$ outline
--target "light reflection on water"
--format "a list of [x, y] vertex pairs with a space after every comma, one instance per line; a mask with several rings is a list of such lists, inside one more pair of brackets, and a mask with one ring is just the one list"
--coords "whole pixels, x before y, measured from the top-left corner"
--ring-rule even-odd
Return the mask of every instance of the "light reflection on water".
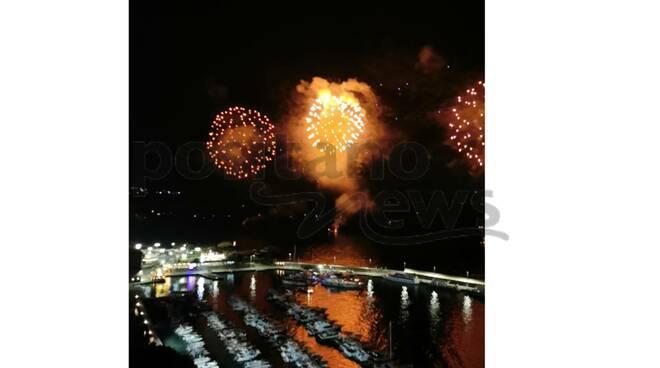
[[337, 291], [331, 290], [320, 285], [315, 285], [313, 294], [309, 294], [305, 295], [301, 294], [296, 295], [298, 303], [309, 306], [325, 308], [329, 319], [336, 322], [342, 326], [342, 331], [356, 335], [363, 343], [370, 344], [375, 341], [378, 341], [382, 332], [377, 328], [381, 318], [369, 304], [367, 300], [368, 296], [364, 291], [353, 290]]
[[251, 276], [250, 285], [250, 300], [254, 301], [256, 297], [256, 280], [255, 275], [253, 275]]
[[195, 289], [196, 281], [196, 277], [192, 276], [189, 276], [185, 278], [186, 280], [186, 289], [187, 291], [191, 291]]
[[156, 298], [165, 296], [169, 295], [171, 287], [171, 278], [165, 278], [165, 282], [164, 283], [156, 284], [155, 289], [155, 296]]
[[440, 304], [438, 299], [438, 295], [434, 290], [431, 294], [431, 297], [429, 305], [429, 327], [431, 336], [436, 337], [440, 329], [440, 318], [441, 320], [440, 311]]
[[[483, 340], [483, 302], [454, 292], [432, 289], [426, 285], [404, 286], [376, 278], [365, 281], [365, 290], [332, 291], [320, 285], [315, 286], [312, 293], [299, 292], [294, 295], [299, 304], [325, 308], [329, 318], [342, 326], [342, 332], [353, 334], [367, 347], [376, 351], [387, 352], [389, 344], [388, 324], [393, 321], [393, 348], [395, 357], [401, 357], [404, 361], [420, 366], [473, 367], [484, 367]], [[236, 273], [234, 278], [217, 281], [205, 285], [202, 277], [189, 276], [184, 278], [166, 279], [166, 283], [153, 285], [154, 294], [164, 296], [177, 289], [190, 292], [198, 299], [202, 295], [215, 310], [222, 313], [240, 328], [246, 328], [241, 317], [232, 312], [226, 302], [229, 296], [236, 295], [253, 304], [259, 311], [284, 323], [291, 336], [328, 361], [330, 367], [359, 367], [355, 363], [347, 359], [334, 348], [320, 344], [308, 334], [303, 326], [297, 324], [271, 303], [265, 300], [266, 292], [281, 285], [280, 277], [274, 272], [258, 272], [254, 273]], [[222, 366], [233, 367], [230, 359]], [[284, 366], [281, 361], [272, 366], [277, 367]], [[196, 325], [201, 328], [206, 325], [203, 321]], [[276, 352], [273, 359], [278, 359]]]
[[374, 294], [373, 287], [373, 281], [370, 279], [369, 278], [367, 285], [367, 297], [370, 299], [372, 299]]
[[318, 263], [357, 266], [377, 266], [377, 262], [371, 262], [372, 258], [376, 258], [376, 254], [372, 254], [374, 250], [365, 248], [364, 244], [360, 243], [358, 244], [356, 239], [339, 235], [334, 242], [324, 244], [320, 244], [304, 249], [298, 258], [300, 261], [304, 261]]
[[212, 295], [213, 297], [217, 297], [219, 293], [218, 281], [216, 280], [214, 280], [212, 285]]
[[201, 301], [203, 300], [204, 294], [204, 290], [205, 290], [204, 286], [205, 280], [203, 277], [199, 277], [196, 284], [197, 286], [197, 292], [198, 300]]
[[462, 314], [464, 323], [469, 326], [469, 324], [472, 319], [472, 302], [471, 298], [467, 295], [465, 295], [463, 299], [463, 303]]
[[400, 307], [400, 320], [401, 324], [405, 326], [408, 321], [409, 315], [409, 311], [408, 309], [411, 303], [410, 299], [409, 298], [408, 291], [406, 286], [402, 286], [401, 288]]

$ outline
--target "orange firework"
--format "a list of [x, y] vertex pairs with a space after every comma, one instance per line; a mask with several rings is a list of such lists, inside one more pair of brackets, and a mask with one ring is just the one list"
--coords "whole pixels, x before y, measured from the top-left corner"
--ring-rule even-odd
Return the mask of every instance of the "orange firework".
[[457, 97], [457, 105], [451, 109], [451, 115], [449, 125], [449, 138], [452, 145], [458, 152], [463, 153], [469, 165], [473, 169], [479, 169], [483, 168], [484, 162], [484, 148], [485, 144], [484, 133], [484, 123], [485, 117], [484, 112], [484, 83], [479, 81], [476, 87], [467, 89], [464, 95]]
[[364, 129], [365, 123], [365, 113], [358, 101], [347, 95], [335, 96], [328, 90], [321, 90], [311, 107], [305, 120], [306, 126], [307, 138], [312, 142], [312, 146], [317, 148], [321, 151], [326, 151], [327, 144], [340, 152], [345, 151], [348, 146], [357, 142]]
[[217, 115], [212, 123], [211, 130], [206, 146], [215, 165], [223, 170], [227, 175], [241, 179], [254, 176], [265, 167], [267, 162], [271, 161], [275, 154], [275, 142], [274, 125], [270, 123], [268, 117], [256, 111], [239, 107], [232, 107]]

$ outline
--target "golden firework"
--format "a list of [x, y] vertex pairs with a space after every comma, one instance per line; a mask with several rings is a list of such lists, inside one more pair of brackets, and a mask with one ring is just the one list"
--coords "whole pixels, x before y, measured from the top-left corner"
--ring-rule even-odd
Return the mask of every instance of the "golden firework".
[[452, 145], [458, 152], [463, 153], [469, 165], [475, 169], [482, 168], [484, 164], [484, 149], [485, 145], [484, 132], [484, 123], [485, 119], [484, 110], [484, 83], [479, 81], [475, 87], [467, 89], [464, 95], [457, 97], [457, 104], [451, 110], [451, 115], [449, 125], [449, 138]]
[[357, 100], [345, 94], [338, 96], [333, 95], [329, 90], [321, 90], [311, 106], [305, 120], [307, 138], [312, 142], [312, 146], [324, 152], [329, 149], [334, 149], [340, 152], [345, 151], [348, 146], [357, 142], [364, 130], [365, 126], [365, 113]]
[[274, 126], [269, 120], [267, 116], [256, 111], [239, 107], [232, 107], [217, 115], [212, 123], [209, 139], [206, 144], [209, 153], [215, 165], [223, 170], [227, 175], [242, 179], [254, 176], [261, 170], [266, 167], [266, 163], [272, 160], [275, 154], [275, 142]]

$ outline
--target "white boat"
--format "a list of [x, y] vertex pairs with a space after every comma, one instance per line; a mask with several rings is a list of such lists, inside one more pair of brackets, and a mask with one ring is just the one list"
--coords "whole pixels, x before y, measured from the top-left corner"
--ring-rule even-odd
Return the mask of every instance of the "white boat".
[[243, 346], [236, 354], [234, 358], [238, 362], [243, 362], [251, 360], [255, 358], [260, 354], [259, 350], [247, 346]]
[[253, 360], [244, 364], [244, 368], [269, 368], [272, 366], [267, 361], [261, 360]]

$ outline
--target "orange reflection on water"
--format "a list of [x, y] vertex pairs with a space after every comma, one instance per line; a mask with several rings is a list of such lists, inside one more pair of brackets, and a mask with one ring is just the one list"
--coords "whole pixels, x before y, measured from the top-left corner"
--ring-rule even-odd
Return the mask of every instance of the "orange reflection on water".
[[325, 264], [333, 264], [349, 266], [357, 266], [362, 267], [375, 266], [375, 263], [371, 263], [369, 256], [364, 250], [365, 246], [361, 244], [355, 244], [356, 240], [348, 237], [338, 236], [333, 243], [328, 243], [314, 246], [306, 249], [299, 259], [301, 261]]
[[171, 282], [170, 277], [166, 277], [164, 283], [161, 283], [155, 284], [155, 296], [156, 298], [168, 296], [170, 294]]
[[354, 290], [332, 291], [320, 285], [315, 285], [313, 294], [296, 294], [296, 301], [302, 305], [326, 308], [328, 319], [337, 323], [341, 326], [342, 332], [352, 334], [359, 338], [359, 340], [367, 346], [376, 350], [383, 350], [388, 344], [384, 331], [377, 328], [382, 321], [382, 315], [377, 308], [373, 307], [373, 297], [369, 297], [365, 291]]
[[297, 341], [309, 349], [311, 352], [320, 356], [327, 362], [329, 368], [359, 368], [360, 365], [346, 358], [337, 350], [331, 347], [323, 345], [318, 343], [315, 338], [309, 335], [304, 327], [305, 326], [297, 325], [293, 329], [293, 339]]
[[484, 367], [485, 363], [484, 354], [484, 305], [481, 301], [464, 295], [461, 307], [452, 310], [447, 320], [446, 342], [442, 348], [442, 354], [444, 359], [447, 363], [448, 367], [462, 367], [471, 368]]

